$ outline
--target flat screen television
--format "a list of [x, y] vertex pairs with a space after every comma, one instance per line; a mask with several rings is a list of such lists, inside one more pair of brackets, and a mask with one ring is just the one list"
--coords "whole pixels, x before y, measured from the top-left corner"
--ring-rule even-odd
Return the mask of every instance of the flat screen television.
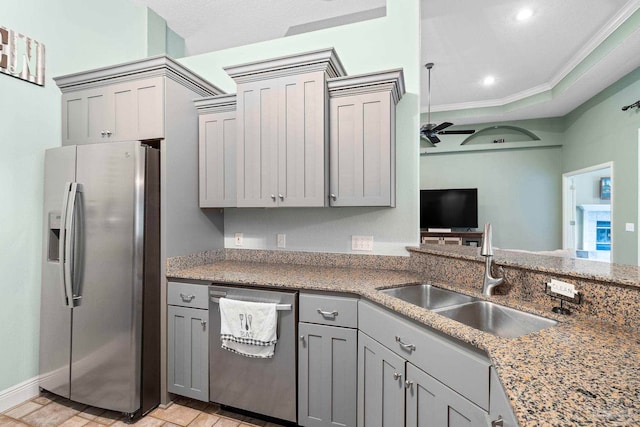
[[425, 190], [420, 190], [420, 229], [437, 228], [478, 228], [478, 215], [477, 188], [470, 189], [447, 189]]

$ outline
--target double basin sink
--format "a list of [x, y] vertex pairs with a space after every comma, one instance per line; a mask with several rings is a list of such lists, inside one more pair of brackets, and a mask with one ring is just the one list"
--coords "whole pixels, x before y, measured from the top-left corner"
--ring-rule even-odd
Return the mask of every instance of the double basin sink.
[[482, 331], [501, 337], [514, 338], [556, 325], [556, 321], [487, 301], [482, 300], [466, 295], [436, 287], [430, 284], [422, 284], [382, 290], [386, 294], [418, 306], [426, 308], [446, 317]]

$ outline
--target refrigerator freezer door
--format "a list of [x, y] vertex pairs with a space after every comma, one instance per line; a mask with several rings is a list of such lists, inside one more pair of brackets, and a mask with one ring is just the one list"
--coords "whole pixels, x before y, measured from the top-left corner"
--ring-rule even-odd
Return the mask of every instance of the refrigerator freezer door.
[[71, 400], [94, 406], [132, 414], [140, 408], [143, 255], [145, 149], [137, 142], [119, 142], [104, 144], [77, 146], [77, 181], [83, 190], [78, 195], [78, 216], [76, 267], [73, 290], [75, 305], [73, 309], [71, 369]]
[[45, 157], [44, 209], [42, 272], [39, 364], [40, 387], [59, 395], [69, 398], [69, 365], [71, 346], [71, 324], [72, 310], [67, 305], [66, 293], [61, 279], [62, 271], [60, 248], [60, 237], [61, 219], [64, 208], [63, 201], [67, 182], [75, 181], [76, 147], [71, 146], [46, 150]]

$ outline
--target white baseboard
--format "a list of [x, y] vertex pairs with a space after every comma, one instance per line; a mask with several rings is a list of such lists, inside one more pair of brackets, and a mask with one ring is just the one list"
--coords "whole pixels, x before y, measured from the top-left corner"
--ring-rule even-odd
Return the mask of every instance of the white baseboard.
[[0, 412], [3, 412], [23, 402], [35, 397], [39, 395], [39, 377], [37, 376], [4, 390], [0, 391]]

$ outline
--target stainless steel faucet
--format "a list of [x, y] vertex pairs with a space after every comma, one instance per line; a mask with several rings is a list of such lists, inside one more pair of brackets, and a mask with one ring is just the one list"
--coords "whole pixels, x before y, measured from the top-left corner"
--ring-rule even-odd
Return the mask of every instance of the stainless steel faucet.
[[493, 254], [492, 239], [492, 233], [491, 224], [485, 224], [481, 250], [481, 255], [485, 257], [485, 270], [482, 293], [486, 296], [490, 296], [494, 294], [494, 288], [500, 285], [504, 281], [503, 277], [497, 278], [491, 277], [491, 270]]

